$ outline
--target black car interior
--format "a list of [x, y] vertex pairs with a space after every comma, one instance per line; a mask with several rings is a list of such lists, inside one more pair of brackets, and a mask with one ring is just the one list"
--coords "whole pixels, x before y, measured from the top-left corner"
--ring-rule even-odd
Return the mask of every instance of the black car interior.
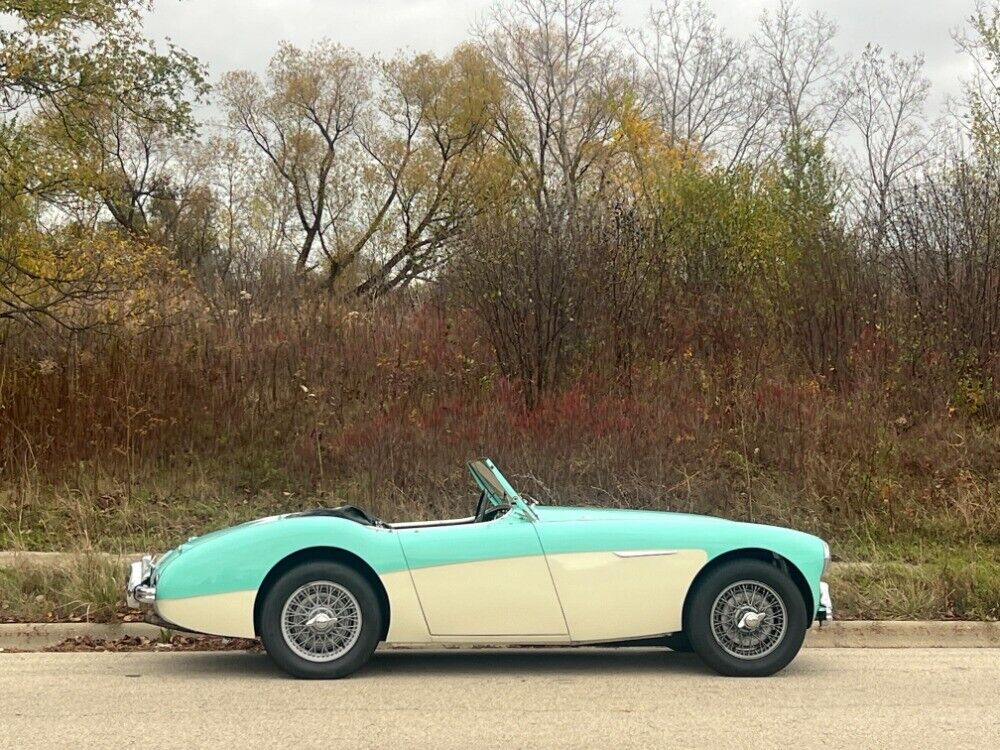
[[491, 521], [501, 516], [505, 513], [510, 510], [512, 506], [508, 503], [504, 502], [494, 506], [488, 499], [485, 491], [481, 491], [474, 515], [474, 523], [478, 523]]
[[[378, 518], [371, 515], [362, 509], [352, 505], [343, 505], [330, 508], [318, 508], [288, 515], [304, 517], [314, 516], [337, 517], [367, 526], [380, 527], [407, 528], [410, 524], [388, 524]], [[474, 515], [468, 518], [446, 520], [438, 522], [420, 523], [412, 524], [414, 526], [429, 526], [462, 525], [472, 523], [480, 523], [492, 521], [508, 512], [512, 507], [510, 503], [505, 502], [495, 505], [490, 502], [485, 491], [481, 491], [475, 508]]]
[[377, 518], [368, 514], [367, 512], [353, 505], [344, 505], [331, 508], [319, 508], [289, 515], [302, 517], [317, 516], [338, 517], [368, 526], [385, 526], [384, 522]]

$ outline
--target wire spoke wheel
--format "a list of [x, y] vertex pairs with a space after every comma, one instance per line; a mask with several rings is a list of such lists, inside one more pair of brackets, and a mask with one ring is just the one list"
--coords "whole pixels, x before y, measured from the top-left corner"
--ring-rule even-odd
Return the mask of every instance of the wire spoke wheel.
[[760, 659], [774, 651], [784, 639], [788, 625], [788, 616], [784, 602], [774, 589], [760, 581], [742, 580], [729, 585], [716, 598], [711, 610], [711, 628], [714, 639], [725, 652], [739, 659], [748, 660]]
[[298, 656], [312, 662], [329, 662], [338, 659], [351, 650], [360, 636], [362, 629], [362, 617], [361, 608], [355, 596], [342, 585], [328, 580], [308, 582], [295, 590], [285, 602], [281, 612], [281, 634], [288, 647]]

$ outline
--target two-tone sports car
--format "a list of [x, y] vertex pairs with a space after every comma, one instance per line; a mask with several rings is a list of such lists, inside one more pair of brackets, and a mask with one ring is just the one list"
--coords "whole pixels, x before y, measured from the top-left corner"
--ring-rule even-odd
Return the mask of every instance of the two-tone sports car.
[[487, 458], [468, 465], [480, 492], [474, 515], [462, 519], [388, 524], [351, 505], [270, 517], [193, 538], [155, 560], [149, 557], [131, 565], [126, 594], [131, 606], [147, 608], [149, 619], [171, 628], [234, 637], [260, 637], [273, 660], [290, 675], [308, 678], [342, 678], [363, 666], [380, 642], [401, 644], [554, 645], [643, 642], [656, 638], [673, 649], [691, 649], [720, 674], [739, 676], [767, 676], [785, 667], [796, 655], [812, 622], [833, 616], [828, 586], [821, 581], [830, 559], [829, 546], [819, 538], [798, 531], [678, 513], [544, 506], [525, 500]]

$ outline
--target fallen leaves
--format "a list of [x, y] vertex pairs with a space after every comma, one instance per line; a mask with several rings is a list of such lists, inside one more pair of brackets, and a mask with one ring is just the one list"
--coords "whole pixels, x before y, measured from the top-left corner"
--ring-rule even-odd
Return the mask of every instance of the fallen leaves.
[[116, 652], [151, 651], [262, 651], [262, 647], [258, 640], [249, 639], [191, 635], [174, 635], [167, 641], [137, 636], [127, 636], [116, 639], [97, 639], [87, 636], [78, 636], [42, 649], [47, 652]]

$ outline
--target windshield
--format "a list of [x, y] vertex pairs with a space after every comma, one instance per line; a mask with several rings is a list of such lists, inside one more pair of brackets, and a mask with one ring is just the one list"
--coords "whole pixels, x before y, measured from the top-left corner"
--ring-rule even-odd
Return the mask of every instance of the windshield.
[[469, 469], [476, 483], [485, 494], [489, 502], [495, 506], [507, 504], [521, 508], [532, 518], [534, 514], [526, 503], [500, 471], [488, 457], [469, 463]]

